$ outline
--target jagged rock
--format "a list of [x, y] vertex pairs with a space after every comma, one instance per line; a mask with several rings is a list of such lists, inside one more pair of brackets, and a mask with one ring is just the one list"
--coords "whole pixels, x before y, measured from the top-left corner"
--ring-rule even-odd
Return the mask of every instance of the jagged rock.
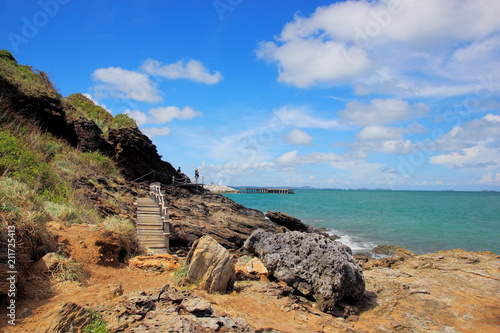
[[81, 118], [76, 119], [72, 119], [68, 121], [69, 125], [73, 127], [76, 134], [78, 138], [78, 146], [80, 150], [84, 151], [94, 151], [98, 150], [106, 155], [110, 155], [112, 153], [113, 149], [112, 145], [104, 139], [103, 132], [93, 120]]
[[166, 186], [165, 190], [169, 201], [169, 213], [171, 221], [171, 236], [170, 243], [171, 247], [189, 247], [199, 238], [208, 234], [224, 247], [230, 249], [239, 249], [252, 232], [260, 228], [271, 231], [275, 230], [276, 224], [267, 219], [261, 211], [247, 208], [222, 195], [209, 192], [198, 194], [193, 194], [184, 189], [172, 186]]
[[33, 271], [42, 273], [51, 271], [52, 270], [56, 268], [60, 260], [58, 255], [56, 253], [52, 252], [45, 255], [35, 263], [33, 267]]
[[212, 293], [224, 293], [233, 289], [235, 278], [235, 264], [233, 256], [223, 247], [219, 244], [211, 237], [207, 235], [201, 238], [193, 244], [192, 248], [188, 255], [186, 263], [189, 265], [187, 276], [188, 281], [192, 283], [199, 283], [200, 288]]
[[360, 298], [366, 289], [362, 270], [352, 256], [350, 248], [323, 235], [314, 233], [293, 232], [276, 234], [262, 230], [256, 230], [243, 245], [245, 249], [261, 258], [264, 264], [272, 275], [292, 286], [305, 295], [313, 297], [317, 302], [320, 310], [329, 313], [334, 313], [337, 302], [346, 297], [355, 298]]
[[385, 244], [387, 245], [379, 245], [373, 248], [372, 251], [375, 254], [392, 255], [400, 248], [399, 246], [390, 244]]
[[66, 333], [81, 332], [82, 328], [91, 321], [92, 316], [90, 312], [84, 308], [74, 303], [65, 303], [58, 309], [47, 316], [40, 324], [38, 332], [42, 333]]
[[409, 258], [415, 256], [411, 251], [402, 248], [398, 248], [391, 257], [391, 258], [396, 259], [404, 259]]
[[161, 291], [145, 291], [126, 298], [120, 303], [104, 310], [102, 314], [107, 323], [107, 327], [110, 331], [143, 332], [155, 332], [159, 333], [168, 332], [190, 332], [194, 333], [215, 332], [253, 333], [254, 331], [243, 319], [224, 316], [218, 317], [213, 311], [209, 301], [203, 298], [195, 296], [192, 291], [186, 290], [180, 291], [166, 284]]
[[194, 315], [198, 317], [205, 317], [209, 316], [213, 314], [213, 311], [210, 302], [205, 299], [201, 298], [190, 298], [182, 300], [181, 304], [181, 308]]
[[312, 228], [303, 223], [302, 221], [294, 217], [281, 212], [275, 211], [268, 211], [265, 216], [271, 221], [292, 231], [296, 231], [311, 232]]
[[157, 149], [150, 139], [137, 128], [123, 128], [119, 129], [110, 129], [107, 140], [113, 146], [114, 152], [112, 157], [122, 169], [124, 174], [128, 179], [133, 180], [151, 173], [150, 175], [146, 176], [142, 180], [154, 180], [167, 184], [172, 184], [172, 177], [180, 178], [181, 176], [170, 163], [163, 161], [157, 151]]

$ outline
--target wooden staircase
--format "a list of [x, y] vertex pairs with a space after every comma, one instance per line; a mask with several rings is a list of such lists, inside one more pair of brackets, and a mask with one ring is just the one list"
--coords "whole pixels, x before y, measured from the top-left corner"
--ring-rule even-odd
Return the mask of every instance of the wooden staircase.
[[160, 183], [152, 183], [150, 186], [150, 198], [137, 198], [137, 223], [136, 228], [137, 232], [137, 236], [141, 245], [148, 248], [150, 252], [157, 254], [169, 252], [169, 218], [167, 212], [166, 203], [164, 198], [164, 194], [160, 189]]

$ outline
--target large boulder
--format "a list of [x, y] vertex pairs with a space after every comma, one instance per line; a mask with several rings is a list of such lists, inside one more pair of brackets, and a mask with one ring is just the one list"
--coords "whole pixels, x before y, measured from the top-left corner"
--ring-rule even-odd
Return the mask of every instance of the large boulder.
[[194, 243], [192, 248], [187, 257], [188, 270], [187, 277], [188, 281], [192, 283], [199, 283], [199, 287], [211, 293], [224, 293], [233, 289], [235, 278], [235, 263], [234, 258], [229, 252], [210, 236], [206, 235], [201, 238]]
[[365, 283], [362, 270], [352, 256], [350, 248], [339, 242], [331, 240], [327, 236], [315, 233], [305, 233], [296, 231], [285, 233], [273, 233], [262, 230], [257, 230], [247, 239], [244, 245], [245, 249], [261, 258], [264, 264], [273, 276], [293, 287], [305, 295], [313, 297], [317, 302], [320, 310], [329, 313], [335, 313], [335, 306], [337, 302], [346, 297], [357, 299], [363, 295], [365, 290]]
[[270, 220], [278, 225], [283, 226], [287, 228], [292, 231], [296, 231], [311, 232], [312, 228], [304, 223], [299, 219], [281, 212], [275, 211], [268, 211], [265, 216]]

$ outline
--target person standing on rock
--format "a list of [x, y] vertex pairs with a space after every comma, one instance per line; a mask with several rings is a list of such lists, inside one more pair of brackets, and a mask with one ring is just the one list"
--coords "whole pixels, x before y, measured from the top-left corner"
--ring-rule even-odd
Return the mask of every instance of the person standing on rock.
[[195, 171], [195, 178], [194, 176], [195, 180], [196, 185], [198, 183], [199, 173], [197, 168]]

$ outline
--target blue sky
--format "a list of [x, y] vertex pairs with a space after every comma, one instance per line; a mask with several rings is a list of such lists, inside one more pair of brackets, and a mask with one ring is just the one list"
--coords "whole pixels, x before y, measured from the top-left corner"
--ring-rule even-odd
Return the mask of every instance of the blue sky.
[[215, 0], [169, 1], [165, 0], [113, 1], [42, 0], [38, 1], [0, 0], [0, 48], [9, 49], [20, 63], [48, 72], [59, 91], [65, 96], [77, 92], [86, 94], [113, 114], [125, 112], [137, 120], [142, 130], [153, 140], [163, 158], [190, 175], [198, 168], [205, 181], [233, 185], [334, 187], [339, 188], [381, 188], [427, 190], [500, 190], [500, 19], [500, 3], [496, 0], [475, 0], [285, 1]]

